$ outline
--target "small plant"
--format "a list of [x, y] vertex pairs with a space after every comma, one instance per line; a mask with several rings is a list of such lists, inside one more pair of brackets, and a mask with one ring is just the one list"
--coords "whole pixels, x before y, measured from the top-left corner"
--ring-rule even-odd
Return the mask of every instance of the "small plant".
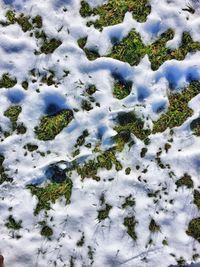
[[49, 239], [53, 234], [53, 232], [52, 228], [50, 228], [47, 224], [46, 226], [44, 222], [40, 223], [44, 225], [41, 230], [40, 234], [45, 237]]
[[108, 204], [106, 204], [104, 209], [99, 210], [98, 213], [98, 217], [97, 217], [99, 221], [99, 222], [103, 220], [104, 220], [109, 217], [109, 213], [112, 207], [113, 206], [111, 206]]
[[63, 110], [54, 115], [50, 115], [42, 117], [41, 121], [38, 127], [35, 128], [35, 133], [38, 139], [46, 141], [54, 139], [56, 135], [57, 135], [70, 123], [73, 118], [73, 114], [71, 110], [64, 109], [66, 110]]
[[183, 177], [181, 177], [178, 181], [177, 179], [176, 184], [177, 188], [184, 186], [186, 186], [188, 188], [193, 188], [194, 184], [193, 183], [193, 179], [192, 181], [191, 176], [186, 173], [185, 173]]
[[17, 230], [21, 229], [22, 228], [21, 223], [22, 225], [22, 220], [16, 221], [12, 215], [10, 215], [7, 219], [8, 222], [5, 224], [6, 227], [10, 229]]
[[186, 235], [187, 233], [190, 237], [191, 236], [199, 242], [200, 242], [200, 218], [196, 218], [192, 219], [189, 223], [188, 228], [186, 232]]
[[127, 232], [128, 234], [134, 241], [137, 240], [137, 236], [135, 231], [135, 227], [138, 222], [136, 221], [134, 216], [130, 217], [128, 217], [124, 218], [124, 223], [123, 223], [126, 228], [127, 228]]

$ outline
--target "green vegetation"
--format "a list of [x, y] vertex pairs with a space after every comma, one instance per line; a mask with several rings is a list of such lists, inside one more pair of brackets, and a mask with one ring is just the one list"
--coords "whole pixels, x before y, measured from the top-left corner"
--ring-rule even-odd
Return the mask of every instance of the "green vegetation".
[[12, 215], [10, 215], [7, 219], [8, 222], [5, 224], [6, 227], [10, 229], [17, 230], [21, 229], [22, 228], [21, 223], [22, 225], [22, 220], [16, 221]]
[[50, 39], [45, 39], [40, 49], [41, 53], [48, 54], [50, 54], [54, 52], [62, 43], [61, 41], [54, 38]]
[[192, 181], [191, 176], [186, 173], [185, 172], [184, 176], [177, 180], [176, 183], [177, 188], [184, 186], [186, 186], [188, 188], [193, 188], [194, 184], [193, 183], [193, 179]]
[[77, 138], [76, 142], [75, 147], [82, 146], [85, 142], [85, 138], [89, 135], [88, 130], [84, 130], [81, 135]]
[[135, 241], [137, 238], [136, 232], [135, 231], [135, 227], [138, 222], [136, 221], [134, 216], [130, 217], [128, 217], [124, 218], [124, 223], [123, 223], [126, 228], [127, 228], [127, 232], [130, 237]]
[[130, 81], [126, 81], [122, 79], [118, 78], [115, 81], [113, 89], [113, 94], [116, 98], [120, 100], [126, 97], [130, 94], [132, 87], [132, 82]]
[[79, 165], [76, 167], [77, 173], [81, 176], [82, 180], [86, 178], [91, 178], [97, 181], [101, 180], [99, 179], [101, 178], [97, 176], [98, 169], [100, 168], [104, 168], [108, 170], [112, 170], [111, 169], [114, 164], [116, 170], [119, 171], [123, 168], [121, 164], [116, 158], [114, 149], [110, 149], [106, 151], [99, 153], [99, 155], [95, 159], [87, 161], [84, 165]]
[[157, 224], [154, 219], [151, 219], [149, 226], [149, 230], [153, 233], [161, 231], [160, 230], [160, 225]]
[[200, 211], [200, 191], [196, 190], [194, 190], [194, 194], [193, 195], [194, 199], [194, 203]]
[[64, 197], [66, 201], [66, 204], [69, 204], [72, 190], [73, 183], [72, 182], [70, 179], [68, 179], [62, 183], [51, 183], [45, 186], [46, 187], [41, 187], [34, 185], [28, 185], [27, 188], [31, 191], [32, 195], [34, 195], [37, 197], [38, 201], [38, 202], [34, 211], [34, 215], [38, 215], [41, 210], [50, 210], [51, 206], [51, 203], [55, 203], [57, 199], [61, 198], [59, 197]]
[[89, 60], [94, 60], [98, 58], [99, 56], [99, 55], [97, 51], [93, 49], [94, 50], [86, 48], [85, 47], [85, 46], [87, 42], [87, 37], [83, 37], [85, 38], [80, 38], [77, 42], [80, 48], [84, 51], [86, 55]]
[[15, 12], [13, 10], [9, 10], [8, 12], [7, 10], [6, 17], [8, 21], [8, 25], [11, 24], [17, 23], [22, 29], [25, 32], [32, 30], [33, 27], [30, 21], [30, 17], [25, 16], [24, 14], [20, 14], [19, 16], [16, 16]]
[[5, 159], [5, 158], [4, 156], [0, 154], [0, 185], [4, 183], [5, 182], [12, 182], [13, 180], [12, 178], [8, 177], [8, 176], [5, 172], [5, 167], [4, 169], [3, 163]]
[[188, 87], [181, 92], [179, 93], [173, 93], [169, 95], [169, 106], [167, 112], [161, 115], [161, 116], [158, 120], [154, 122], [153, 131], [152, 130], [153, 133], [162, 132], [166, 130], [167, 128], [171, 128], [176, 127], [182, 125], [191, 115], [192, 117], [193, 111], [188, 106], [188, 102], [199, 93], [200, 86], [200, 82], [196, 81], [193, 81]]
[[82, 247], [83, 246], [85, 242], [85, 237], [83, 233], [82, 236], [80, 240], [78, 241], [76, 245], [79, 247]]
[[28, 143], [23, 147], [26, 149], [30, 152], [32, 152], [38, 149], [38, 146], [34, 144]]
[[104, 209], [99, 210], [98, 213], [98, 217], [97, 217], [99, 221], [99, 222], [103, 220], [104, 220], [109, 217], [109, 213], [112, 207], [113, 206], [111, 206], [108, 204], [106, 204]]
[[0, 81], [0, 88], [9, 88], [14, 87], [17, 83], [17, 82], [16, 78], [9, 77], [11, 76], [7, 73], [4, 73], [1, 78]]
[[43, 225], [44, 223], [44, 225], [41, 230], [40, 234], [45, 237], [49, 239], [53, 234], [53, 230], [47, 225], [45, 225], [45, 222], [42, 222]]
[[22, 108], [20, 106], [16, 105], [17, 106], [12, 106], [7, 109], [4, 113], [4, 116], [8, 117], [10, 120], [12, 125], [12, 129], [14, 132], [17, 128], [17, 123], [18, 117], [22, 110]]
[[[194, 42], [188, 32], [184, 32], [182, 38], [182, 43], [180, 47], [174, 50], [166, 47], [167, 42], [173, 38], [174, 34], [172, 30], [168, 30], [162, 34], [159, 39], [152, 44], [145, 46], [143, 43], [139, 33], [138, 34], [135, 30], [131, 30], [127, 36], [120, 41], [115, 43], [111, 52], [107, 56], [121, 61], [129, 63], [131, 66], [138, 65], [142, 58], [147, 54], [151, 63], [152, 70], [157, 70], [165, 61], [174, 59], [177, 60], [184, 60], [185, 56], [190, 52], [195, 52], [200, 50], [200, 42]], [[95, 53], [89, 49], [84, 48], [85, 44], [86, 44], [87, 38], [79, 39], [79, 45], [85, 52], [88, 59], [93, 60], [99, 57], [97, 50]]]
[[43, 140], [45, 141], [54, 139], [56, 135], [57, 135], [70, 123], [73, 118], [73, 114], [71, 110], [65, 109], [54, 115], [49, 115], [42, 117], [41, 121], [39, 125], [40, 126], [35, 127], [35, 133], [37, 137], [39, 140]]
[[86, 93], [89, 95], [93, 95], [97, 90], [95, 85], [92, 84], [90, 85], [86, 88]]
[[42, 17], [40, 15], [36, 15], [32, 20], [32, 22], [36, 28], [42, 28], [43, 24]]
[[123, 210], [124, 209], [128, 207], [134, 207], [135, 205], [135, 198], [133, 198], [131, 194], [127, 197], [126, 196], [124, 203], [122, 205]]
[[141, 118], [137, 117], [135, 113], [133, 111], [131, 112], [126, 112], [128, 113], [123, 112], [119, 113], [117, 117], [117, 119], [118, 125], [114, 127], [114, 130], [117, 131], [117, 135], [114, 138], [118, 150], [121, 151], [126, 143], [129, 143], [131, 140], [131, 134], [133, 134], [138, 138], [142, 140], [143, 140], [152, 132], [148, 129], [144, 129], [144, 123]]
[[93, 15], [99, 15], [99, 19], [98, 19], [94, 22], [89, 22], [90, 25], [93, 24], [95, 28], [103, 29], [103, 27], [118, 24], [122, 22], [124, 18], [126, 12], [132, 12], [133, 16], [138, 22], [142, 22], [146, 21], [147, 16], [150, 14], [151, 8], [147, 0], [109, 0], [108, 2], [100, 6], [98, 6], [92, 9], [87, 2], [81, 0], [81, 4], [80, 13], [82, 17], [87, 17]]
[[27, 81], [23, 81], [22, 84], [21, 84], [24, 90], [27, 90], [29, 85]]
[[191, 122], [190, 127], [194, 134], [195, 135], [200, 136], [200, 118], [196, 118], [198, 119], [195, 119]]
[[186, 232], [189, 236], [191, 236], [199, 242], [200, 242], [200, 218], [196, 218], [192, 219], [189, 223], [188, 228]]
[[140, 154], [141, 158], [144, 158], [148, 150], [146, 147], [143, 147]]

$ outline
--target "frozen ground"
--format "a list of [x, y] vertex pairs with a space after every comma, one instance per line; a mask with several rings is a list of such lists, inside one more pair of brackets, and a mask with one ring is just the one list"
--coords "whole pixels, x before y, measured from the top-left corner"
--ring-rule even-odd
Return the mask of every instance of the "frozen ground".
[[[200, 2], [196, 0], [149, 0], [151, 10], [144, 22], [138, 22], [130, 12], [126, 12], [122, 23], [98, 29], [87, 23], [91, 18], [81, 16], [79, 11], [82, 3], [78, 0], [0, 0], [0, 7], [0, 88], [0, 176], [0, 252], [5, 258], [5, 267], [62, 267], [66, 266], [73, 267], [157, 267], [180, 266], [200, 266], [200, 189], [200, 141], [199, 132], [192, 131], [191, 122], [200, 116], [200, 96], [197, 91], [184, 106], [177, 104], [180, 114], [187, 109], [189, 115], [179, 122], [172, 123], [160, 130], [153, 131], [154, 125], [164, 113], [169, 117], [168, 121], [173, 120], [167, 112], [170, 105], [169, 96], [185, 90], [194, 82], [197, 90], [200, 89], [200, 48], [188, 52], [183, 60], [172, 59], [165, 61], [153, 71], [148, 55], [141, 56], [139, 63], [132, 66], [128, 63], [108, 56], [112, 50], [113, 40], [122, 41], [133, 29], [140, 34], [144, 45], [149, 47], [160, 38], [161, 34], [170, 29], [174, 32], [174, 37], [160, 48], [167, 47], [172, 50], [181, 46], [183, 32], [188, 32], [199, 47], [200, 37]], [[126, 129], [120, 132], [116, 128], [122, 115], [121, 127], [133, 122], [123, 114], [133, 111], [144, 124], [138, 133]], [[113, 94], [116, 74], [123, 82], [128, 80], [131, 87], [126, 97], [119, 99]], [[87, 36], [85, 48], [98, 52], [100, 56], [94, 60], [89, 60], [77, 41]], [[51, 129], [53, 136], [48, 138], [44, 129], [40, 131], [42, 118], [56, 118]], [[54, 135], [55, 128], [59, 126], [63, 110], [71, 110], [72, 117], [67, 117], [62, 128]], [[8, 111], [11, 106], [20, 108], [18, 116], [14, 118]], [[105, 2], [101, 0], [88, 0], [92, 8]], [[52, 51], [49, 44], [43, 45], [50, 40], [59, 41]], [[37, 16], [42, 16], [41, 26], [31, 19]], [[198, 219], [191, 230], [189, 226], [194, 218]], [[86, 90], [92, 86], [97, 90], [92, 93]], [[12, 9], [17, 19], [8, 15]], [[66, 181], [70, 188], [63, 192]], [[20, 18], [29, 18], [19, 22], [20, 14], [25, 14]], [[39, 192], [42, 205], [37, 209], [39, 201]], [[88, 133], [79, 138], [86, 129]], [[145, 137], [140, 137], [146, 128]], [[108, 156], [103, 153], [111, 150]], [[126, 134], [126, 140], [120, 140]], [[94, 22], [98, 17], [91, 17]]]

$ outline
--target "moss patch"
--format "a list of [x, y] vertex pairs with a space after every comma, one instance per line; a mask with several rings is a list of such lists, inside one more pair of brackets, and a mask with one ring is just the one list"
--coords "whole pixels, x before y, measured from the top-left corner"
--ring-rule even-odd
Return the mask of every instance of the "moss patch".
[[196, 218], [192, 219], [189, 223], [188, 228], [186, 232], [189, 236], [191, 236], [199, 242], [200, 242], [200, 218]]
[[38, 201], [38, 202], [34, 211], [34, 214], [37, 215], [42, 210], [50, 210], [51, 206], [51, 203], [55, 203], [57, 199], [61, 198], [59, 197], [64, 197], [66, 201], [66, 204], [69, 204], [72, 190], [73, 182], [69, 179], [68, 178], [65, 182], [61, 183], [51, 183], [44, 187], [40, 187], [35, 185], [28, 185], [27, 188], [31, 191], [32, 195], [34, 195], [37, 197]]
[[135, 205], [135, 197], [134, 199], [132, 195], [128, 195], [130, 196], [126, 197], [124, 203], [122, 205], [123, 210], [124, 209], [128, 207], [134, 207]]
[[184, 186], [186, 186], [188, 188], [193, 188], [194, 184], [193, 183], [193, 179], [192, 181], [191, 176], [185, 173], [183, 177], [181, 177], [178, 181], [177, 179], [176, 184], [177, 188]]
[[0, 154], [0, 185], [4, 183], [5, 182], [12, 182], [13, 180], [12, 178], [8, 177], [8, 176], [5, 172], [5, 167], [4, 169], [3, 163], [5, 159], [3, 155]]
[[10, 120], [12, 125], [12, 129], [14, 132], [17, 128], [17, 123], [18, 117], [22, 110], [22, 108], [20, 106], [16, 105], [17, 106], [12, 106], [9, 108], [4, 112], [4, 116], [8, 117]]
[[193, 112], [188, 106], [188, 102], [200, 92], [200, 82], [194, 81], [186, 88], [186, 89], [179, 93], [173, 93], [169, 95], [169, 106], [167, 112], [161, 115], [161, 116], [154, 124], [152, 133], [162, 132], [169, 128], [177, 127], [181, 125], [191, 116], [192, 116]]
[[41, 235], [49, 239], [53, 234], [53, 232], [52, 228], [51, 228], [47, 225], [45, 225], [45, 223], [42, 222], [42, 224], [44, 224], [44, 226], [42, 228], [40, 232]]
[[200, 136], [200, 118], [196, 118], [198, 119], [195, 119], [191, 122], [190, 127], [194, 135]]
[[128, 217], [124, 218], [124, 223], [123, 223], [126, 228], [127, 228], [127, 232], [130, 237], [135, 241], [137, 238], [136, 232], [135, 231], [135, 227], [137, 223], [137, 221], [136, 221], [134, 216], [130, 217]]
[[4, 73], [6, 74], [3, 74], [0, 80], [0, 88], [9, 88], [14, 87], [17, 83], [17, 82], [16, 78], [12, 78], [8, 73]]
[[116, 77], [115, 80], [113, 89], [113, 93], [114, 97], [115, 97], [120, 100], [126, 97], [130, 94], [132, 87], [132, 83], [131, 81], [127, 81], [123, 79], [120, 77]]
[[146, 0], [109, 0], [107, 3], [100, 6], [94, 7], [96, 8], [91, 8], [87, 2], [81, 0], [81, 4], [80, 13], [82, 17], [87, 17], [93, 15], [99, 15], [99, 19], [98, 19], [94, 22], [90, 22], [90, 24], [93, 24], [95, 28], [97, 28], [102, 29], [103, 27], [118, 24], [122, 22], [124, 18], [126, 12], [132, 12], [133, 16], [137, 21], [142, 22], [146, 21], [146, 19], [149, 14], [151, 10], [150, 5], [148, 5], [148, 1]]
[[41, 121], [39, 125], [40, 126], [35, 127], [35, 133], [37, 137], [39, 140], [43, 140], [45, 141], [54, 139], [56, 135], [57, 135], [70, 123], [73, 118], [73, 114], [71, 110], [67, 110], [67, 109], [61, 111], [55, 115], [51, 115], [42, 117]]
[[97, 217], [99, 221], [105, 220], [105, 219], [109, 217], [109, 213], [112, 207], [113, 206], [111, 206], [108, 204], [106, 204], [104, 209], [99, 210], [98, 213], [98, 217]]
[[60, 40], [53, 38], [51, 39], [45, 39], [41, 47], [40, 48], [41, 53], [48, 54], [50, 54], [54, 52], [62, 43]]
[[7, 223], [5, 225], [7, 228], [15, 230], [18, 230], [22, 228], [21, 223], [22, 225], [22, 220], [16, 221], [12, 215], [10, 215], [7, 219]]

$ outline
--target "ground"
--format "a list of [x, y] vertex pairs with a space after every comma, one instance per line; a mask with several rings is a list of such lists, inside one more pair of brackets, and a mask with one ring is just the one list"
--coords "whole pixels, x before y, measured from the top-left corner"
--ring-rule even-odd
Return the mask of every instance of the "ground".
[[200, 118], [200, 1], [196, 0], [139, 0], [84, 0], [52, 1], [0, 0], [0, 178], [0, 253], [5, 257], [5, 266], [26, 267], [80, 267], [141, 267], [200, 266], [200, 178], [199, 174]]

